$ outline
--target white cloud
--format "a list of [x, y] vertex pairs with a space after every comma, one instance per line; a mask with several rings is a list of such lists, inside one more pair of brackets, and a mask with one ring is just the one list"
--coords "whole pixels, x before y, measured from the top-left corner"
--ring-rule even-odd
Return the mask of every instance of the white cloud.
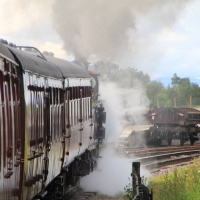
[[167, 28], [169, 29], [164, 29], [160, 32], [158, 33], [160, 34], [155, 35], [155, 37], [158, 42], [165, 43], [165, 42], [168, 43], [168, 42], [173, 43], [180, 43], [186, 41], [188, 39], [188, 35], [180, 33], [175, 32], [171, 29]]
[[20, 46], [33, 46], [37, 48], [41, 51], [46, 51], [53, 52], [55, 56], [60, 58], [67, 59], [72, 59], [72, 57], [66, 55], [66, 51], [63, 50], [62, 46], [62, 42], [59, 38], [56, 32], [52, 29], [51, 24], [51, 16], [52, 4], [55, 0], [45, 0], [41, 1], [33, 0], [0, 0], [0, 22], [1, 26], [0, 31], [0, 38], [6, 39], [8, 41]]
[[67, 59], [68, 57], [67, 58], [65, 50], [62, 49], [62, 44], [54, 43], [50, 41], [46, 41], [45, 43], [41, 43], [37, 41], [32, 41], [32, 46], [34, 46], [38, 48], [41, 52], [45, 51], [49, 52], [53, 52], [55, 57], [61, 58], [63, 59]]
[[200, 47], [198, 48], [199, 47], [192, 49], [189, 51], [189, 56], [196, 56], [194, 57], [199, 58], [200, 54]]

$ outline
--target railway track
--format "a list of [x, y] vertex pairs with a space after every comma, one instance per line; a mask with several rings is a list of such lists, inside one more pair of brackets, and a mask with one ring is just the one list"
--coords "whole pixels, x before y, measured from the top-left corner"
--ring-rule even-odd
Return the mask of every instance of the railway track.
[[166, 170], [175, 167], [182, 165], [185, 165], [191, 163], [195, 157], [199, 157], [200, 155], [200, 144], [198, 143], [197, 143], [193, 146], [189, 146], [191, 145], [187, 144], [184, 146], [165, 146], [157, 147], [153, 146], [139, 147], [134, 148], [128, 147], [120, 148], [116, 148], [116, 151], [118, 155], [124, 156], [132, 160], [132, 162], [136, 162], [136, 161], [141, 163], [141, 166], [149, 170], [152, 174], [157, 173], [158, 173], [164, 169]]
[[94, 200], [97, 194], [96, 192], [90, 192], [84, 191], [80, 188], [78, 187], [69, 194], [65, 195], [65, 197], [61, 200]]
[[[176, 145], [178, 146], [162, 146], [160, 147], [150, 146], [133, 148], [125, 146], [119, 146], [115, 149], [117, 155], [125, 157], [133, 162], [140, 162], [142, 167], [148, 170], [153, 174], [158, 174], [162, 172], [169, 171], [175, 167], [177, 167], [191, 163], [195, 157], [199, 157], [200, 155], [200, 144], [196, 142], [194, 146], [190, 146], [189, 144], [182, 146]], [[67, 198], [63, 199], [64, 200], [68, 199], [71, 200], [90, 200], [99, 199], [97, 193], [95, 192], [91, 192], [83, 191], [83, 190], [79, 188], [78, 190], [74, 191], [73, 195]]]
[[168, 153], [179, 152], [189, 150], [187, 151], [198, 150], [200, 151], [200, 144], [199, 144], [195, 146], [190, 146], [188, 145], [183, 147], [177, 146], [166, 146], [162, 147], [148, 146], [145, 148], [129, 148], [121, 149], [116, 149], [117, 153], [122, 155], [126, 155], [128, 157], [136, 156], [137, 157], [144, 157], [148, 156], [157, 155]]
[[94, 199], [97, 193], [95, 192], [85, 192], [83, 191], [79, 193], [71, 200], [89, 200], [90, 198], [90, 200]]

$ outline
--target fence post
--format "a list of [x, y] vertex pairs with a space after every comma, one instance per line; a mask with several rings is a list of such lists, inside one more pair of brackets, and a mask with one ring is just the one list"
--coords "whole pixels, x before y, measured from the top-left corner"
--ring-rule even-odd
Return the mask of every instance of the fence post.
[[192, 95], [190, 95], [190, 107], [192, 107]]
[[174, 99], [174, 107], [176, 107], [176, 96]]

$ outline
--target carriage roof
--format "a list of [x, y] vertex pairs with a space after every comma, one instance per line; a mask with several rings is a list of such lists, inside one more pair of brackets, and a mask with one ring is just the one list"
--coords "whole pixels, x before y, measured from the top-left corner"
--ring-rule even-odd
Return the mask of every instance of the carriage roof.
[[83, 67], [74, 63], [70, 62], [69, 61], [57, 58], [56, 58], [52, 56], [45, 55], [46, 59], [50, 62], [54, 64], [62, 71], [64, 78], [90, 78], [90, 76], [87, 70]]
[[66, 78], [90, 78], [90, 76], [86, 69], [74, 63], [61, 59], [57, 58], [47, 55], [44, 57], [39, 56], [38, 54], [17, 49], [18, 48], [11, 47], [0, 43], [0, 51], [1, 55], [17, 65], [16, 61], [20, 63], [24, 71], [27, 71], [35, 73], [46, 76], [53, 77], [61, 79]]
[[15, 60], [15, 59], [12, 54], [7, 47], [8, 46], [6, 46], [0, 42], [0, 55], [1, 57], [6, 59], [10, 61], [15, 64], [17, 64]]

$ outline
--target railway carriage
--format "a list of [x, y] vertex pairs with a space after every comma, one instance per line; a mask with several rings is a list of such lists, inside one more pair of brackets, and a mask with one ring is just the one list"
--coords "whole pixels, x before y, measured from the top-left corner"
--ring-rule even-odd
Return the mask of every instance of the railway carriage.
[[105, 136], [105, 129], [103, 126], [106, 116], [104, 109], [97, 98], [95, 102], [92, 98], [91, 76], [86, 69], [74, 63], [53, 57], [50, 54], [45, 56], [36, 49], [32, 47], [15, 47], [0, 43], [0, 144], [1, 142], [0, 153], [1, 157], [0, 164], [0, 199], [26, 200], [33, 199], [59, 199], [67, 192], [69, 187], [76, 184], [81, 176], [84, 176], [93, 171], [99, 151], [99, 145]]

